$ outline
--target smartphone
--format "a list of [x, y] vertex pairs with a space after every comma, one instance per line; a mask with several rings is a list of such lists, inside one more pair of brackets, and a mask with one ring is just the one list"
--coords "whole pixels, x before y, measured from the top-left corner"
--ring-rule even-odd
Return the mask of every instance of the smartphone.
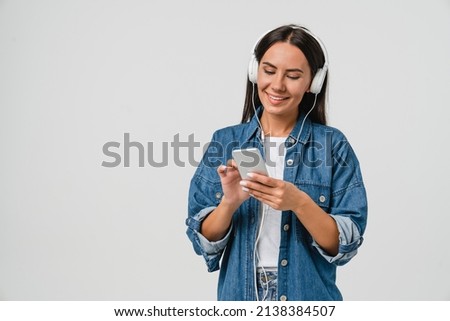
[[232, 151], [233, 158], [237, 164], [240, 175], [242, 179], [247, 178], [247, 174], [253, 172], [269, 176], [266, 166], [265, 162], [260, 152], [257, 148], [247, 148], [245, 149], [237, 149]]

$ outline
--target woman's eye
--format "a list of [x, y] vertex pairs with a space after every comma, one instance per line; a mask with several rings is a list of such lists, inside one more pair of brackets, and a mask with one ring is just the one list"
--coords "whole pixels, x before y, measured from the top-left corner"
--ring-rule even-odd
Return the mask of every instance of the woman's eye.
[[271, 75], [275, 74], [275, 72], [270, 70], [264, 70], [265, 73], [269, 75]]
[[288, 78], [294, 80], [298, 80], [300, 77], [301, 76], [295, 75], [287, 75]]

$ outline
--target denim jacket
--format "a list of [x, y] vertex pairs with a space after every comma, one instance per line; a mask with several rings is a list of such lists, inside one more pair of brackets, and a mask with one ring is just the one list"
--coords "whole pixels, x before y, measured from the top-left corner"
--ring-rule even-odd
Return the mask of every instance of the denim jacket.
[[[305, 120], [298, 142], [296, 142], [304, 116], [301, 116], [285, 143], [286, 148], [284, 180], [291, 182], [304, 191], [327, 213], [336, 221], [339, 233], [339, 253], [333, 257], [327, 254], [315, 241], [292, 211], [282, 211], [281, 236], [278, 265], [278, 299], [283, 300], [342, 300], [342, 296], [336, 284], [336, 267], [347, 263], [356, 253], [363, 240], [367, 217], [367, 199], [358, 161], [353, 150], [343, 134], [337, 129]], [[210, 272], [220, 269], [218, 284], [218, 300], [256, 300], [255, 285], [254, 252], [259, 216], [259, 202], [251, 197], [241, 204], [233, 216], [230, 230], [224, 238], [216, 242], [210, 242], [199, 232], [202, 220], [217, 207], [221, 200], [223, 193], [217, 167], [231, 158], [232, 149], [247, 147], [258, 147], [264, 156], [263, 147], [259, 138], [261, 133], [255, 115], [250, 122], [221, 129], [215, 132], [191, 181], [189, 192], [187, 227], [187, 234], [197, 254], [202, 255]]]

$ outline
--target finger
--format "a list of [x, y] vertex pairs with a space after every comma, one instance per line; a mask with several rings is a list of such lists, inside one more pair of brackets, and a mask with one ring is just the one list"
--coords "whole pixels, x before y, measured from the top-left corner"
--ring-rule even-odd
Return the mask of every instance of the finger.
[[230, 167], [238, 169], [237, 168], [237, 164], [234, 159], [229, 159], [227, 162], [227, 166]]
[[258, 191], [258, 192], [270, 195], [273, 194], [274, 190], [273, 188], [263, 184], [259, 183], [259, 182], [246, 179], [240, 181], [240, 185], [249, 189], [250, 190], [254, 191]]
[[219, 175], [220, 176], [222, 177], [226, 175], [228, 167], [227, 169], [227, 166], [223, 165], [220, 165], [217, 169], [217, 171]]
[[254, 173], [248, 173], [247, 175], [250, 180], [259, 182], [260, 183], [270, 187], [275, 187], [279, 184], [278, 183], [279, 180], [272, 178], [262, 174]]
[[253, 197], [259, 201], [260, 201], [269, 206], [275, 209], [277, 209], [277, 204], [276, 204], [271, 196], [257, 191], [251, 191], [250, 189], [249, 194], [252, 198]]
[[230, 166], [228, 164], [226, 165], [220, 165], [217, 169], [217, 171], [220, 173], [218, 174], [222, 173], [226, 173], [231, 170], [235, 169], [234, 167]]
[[237, 169], [233, 167], [222, 165], [217, 168], [217, 170], [218, 174], [221, 179], [229, 178], [230, 179], [237, 179], [240, 177]]

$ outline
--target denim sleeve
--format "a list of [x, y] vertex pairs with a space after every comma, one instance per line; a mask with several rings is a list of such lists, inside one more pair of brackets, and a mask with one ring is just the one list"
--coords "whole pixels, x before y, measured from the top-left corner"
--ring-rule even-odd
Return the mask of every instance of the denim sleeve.
[[339, 250], [337, 256], [330, 256], [313, 240], [313, 244], [318, 250], [321, 255], [329, 262], [338, 265], [343, 265], [350, 261], [357, 253], [359, 248], [363, 242], [363, 236], [366, 226], [368, 209], [366, 191], [363, 182], [359, 162], [352, 148], [343, 135], [333, 144], [333, 174], [331, 190], [331, 198], [329, 214], [336, 222], [339, 234]]
[[326, 252], [313, 240], [313, 246], [315, 246], [319, 252], [328, 262], [337, 264], [338, 265], [343, 265], [351, 260], [357, 253], [358, 247], [363, 243], [363, 238], [360, 233], [357, 227], [348, 217], [344, 217], [337, 215], [330, 215], [336, 222], [338, 228], [339, 234], [339, 253], [335, 256], [331, 256]]
[[217, 167], [225, 161], [221, 157], [220, 145], [215, 142], [215, 134], [198, 167], [191, 181], [188, 200], [188, 216], [186, 220], [187, 230], [186, 232], [193, 245], [194, 250], [198, 255], [202, 255], [210, 272], [218, 270], [221, 257], [230, 237], [231, 231], [231, 227], [224, 239], [214, 242], [209, 241], [200, 233], [201, 223], [218, 205], [223, 195], [220, 179], [217, 173]]
[[186, 223], [188, 227], [187, 233], [189, 237], [193, 244], [196, 253], [203, 256], [210, 272], [217, 270], [220, 266], [218, 264], [222, 253], [227, 244], [229, 238], [231, 233], [231, 227], [227, 234], [221, 240], [217, 241], [210, 241], [201, 234], [199, 230], [202, 222], [207, 216], [211, 212], [217, 207], [212, 206], [203, 209], [198, 213], [191, 217], [187, 218]]

